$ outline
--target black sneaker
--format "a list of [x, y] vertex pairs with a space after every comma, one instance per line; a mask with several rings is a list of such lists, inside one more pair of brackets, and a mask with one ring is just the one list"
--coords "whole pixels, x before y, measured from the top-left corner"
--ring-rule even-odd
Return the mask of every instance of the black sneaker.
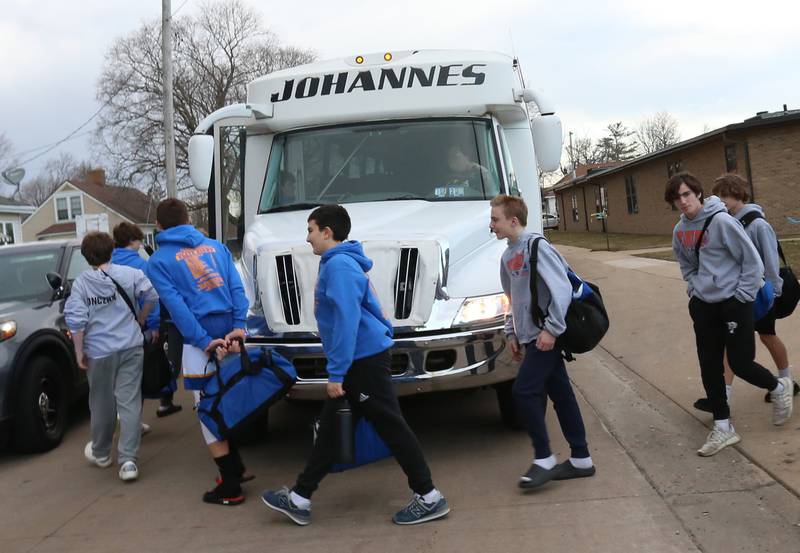
[[[793, 386], [793, 396], [797, 396], [800, 392], [800, 385], [798, 385], [797, 381], [794, 381]], [[765, 396], [764, 398], [764, 402], [771, 403], [772, 401], [771, 396], [771, 392], [768, 391]]]
[[237, 484], [238, 490], [232, 489], [225, 489], [229, 487], [222, 484], [224, 483], [219, 483], [213, 490], [205, 492], [203, 496], [203, 501], [207, 503], [229, 506], [233, 506], [238, 505], [244, 502], [245, 498]]
[[534, 489], [543, 485], [553, 479], [557, 474], [557, 466], [552, 469], [548, 470], [534, 463], [523, 476], [521, 476], [518, 484], [520, 488], [527, 489]]
[[[694, 402], [693, 407], [698, 410], [706, 412], [711, 413], [713, 412], [710, 401], [707, 397], [698, 399]], [[769, 391], [768, 394], [769, 396]]]
[[551, 478], [554, 480], [564, 480], [576, 478], [590, 477], [596, 474], [596, 470], [594, 466], [587, 468], [577, 468], [568, 459], [558, 465], [553, 469], [557, 473]]
[[182, 410], [182, 406], [177, 404], [172, 404], [168, 405], [163, 405], [158, 407], [156, 414], [157, 417], [161, 418], [169, 416]]

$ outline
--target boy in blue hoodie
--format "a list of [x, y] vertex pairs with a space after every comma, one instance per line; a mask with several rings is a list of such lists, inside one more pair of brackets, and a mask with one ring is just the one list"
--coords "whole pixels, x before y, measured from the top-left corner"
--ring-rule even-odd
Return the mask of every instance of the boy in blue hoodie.
[[[139, 254], [139, 250], [142, 246], [144, 235], [142, 231], [137, 225], [127, 222], [122, 222], [114, 227], [112, 233], [115, 243], [115, 247], [112, 253], [112, 262], [119, 265], [123, 265], [138, 269], [145, 272], [147, 263]], [[160, 393], [160, 405], [157, 411], [157, 416], [162, 417], [170, 415], [181, 410], [182, 406], [174, 404], [173, 399], [174, 393], [177, 389], [177, 380], [173, 377]], [[145, 339], [153, 343], [159, 342], [161, 329], [161, 319], [159, 309], [154, 309], [147, 318], [144, 329]], [[143, 424], [143, 429], [149, 430], [149, 426]]]
[[[147, 274], [184, 340], [183, 363], [185, 387], [196, 392], [196, 399], [212, 372], [205, 371], [211, 353], [224, 354], [233, 340], [245, 338], [245, 324], [249, 303], [229, 250], [220, 242], [206, 237], [190, 224], [188, 210], [185, 203], [176, 199], [166, 199], [159, 204], [156, 212], [157, 224], [160, 231], [156, 238], [159, 247], [147, 264]], [[244, 501], [240, 483], [249, 479], [237, 449], [227, 441], [219, 441], [201, 424], [203, 435], [220, 473], [217, 486], [203, 495], [203, 502], [225, 505], [238, 505]], [[201, 360], [190, 367], [188, 359]]]
[[310, 524], [311, 496], [334, 462], [335, 448], [335, 416], [342, 397], [346, 396], [352, 406], [371, 422], [404, 471], [414, 495], [410, 503], [393, 517], [393, 523], [404, 525], [416, 524], [444, 517], [449, 511], [448, 502], [434, 486], [418, 440], [403, 417], [392, 383], [390, 367], [392, 339], [392, 330], [370, 285], [367, 273], [372, 268], [372, 261], [366, 257], [359, 241], [347, 241], [351, 226], [349, 215], [340, 205], [324, 205], [314, 210], [308, 218], [307, 241], [321, 258], [315, 294], [315, 313], [323, 349], [327, 357], [328, 397], [322, 409], [316, 443], [306, 466], [291, 490], [265, 491], [261, 498], [267, 506], [284, 514], [300, 526]]
[[682, 212], [673, 232], [673, 252], [679, 264], [690, 297], [689, 310], [693, 323], [702, 381], [713, 412], [714, 425], [705, 443], [698, 451], [699, 456], [710, 456], [741, 440], [730, 421], [730, 414], [723, 373], [723, 360], [725, 353], [733, 373], [749, 383], [770, 392], [773, 405], [773, 425], [784, 425], [792, 416], [792, 384], [789, 378], [777, 378], [755, 361], [754, 321], [752, 304], [763, 282], [764, 268], [759, 254], [740, 223], [728, 214], [724, 204], [715, 195], [704, 199], [702, 183], [690, 173], [680, 173], [670, 178], [666, 185], [664, 199]]

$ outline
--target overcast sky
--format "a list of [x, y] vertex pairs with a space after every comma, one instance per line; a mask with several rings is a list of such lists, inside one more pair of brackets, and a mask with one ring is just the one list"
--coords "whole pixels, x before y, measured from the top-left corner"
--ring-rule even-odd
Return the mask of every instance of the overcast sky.
[[[315, 50], [321, 59], [373, 52], [423, 48], [487, 49], [518, 55], [529, 85], [545, 90], [556, 104], [565, 130], [598, 138], [608, 123], [621, 121], [630, 127], [657, 111], [666, 110], [679, 120], [682, 139], [752, 116], [758, 111], [800, 108], [800, 3], [792, 1], [674, 0], [667, 2], [644, 2], [640, 0], [559, 1], [515, 0], [468, 1], [458, 0], [412, 0], [384, 2], [358, 0], [271, 2], [243, 0], [263, 14], [264, 22], [283, 43]], [[80, 0], [3, 0], [0, 18], [0, 132], [12, 141], [22, 161], [38, 153], [28, 151], [64, 138], [92, 116], [99, 107], [95, 99], [95, 87], [105, 51], [115, 39], [136, 30], [143, 20], [160, 19], [160, 0]], [[87, 131], [93, 128], [93, 121], [78, 133], [82, 136], [24, 166], [33, 177], [43, 161], [67, 150], [81, 160], [90, 156]], [[181, 15], [195, 12], [201, 0], [172, 0], [172, 7]]]

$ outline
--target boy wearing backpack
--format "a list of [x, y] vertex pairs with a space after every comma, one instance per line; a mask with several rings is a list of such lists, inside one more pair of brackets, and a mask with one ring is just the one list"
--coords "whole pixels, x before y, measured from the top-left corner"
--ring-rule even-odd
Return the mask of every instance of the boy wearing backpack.
[[[747, 184], [741, 177], [735, 174], [724, 174], [716, 179], [712, 193], [722, 200], [730, 214], [744, 226], [747, 235], [753, 243], [764, 265], [765, 278], [772, 284], [776, 298], [781, 295], [783, 282], [779, 274], [780, 265], [777, 236], [771, 226], [764, 217], [763, 209], [759, 205], [747, 203], [750, 199]], [[775, 331], [776, 319], [774, 307], [753, 325], [763, 344], [767, 347], [778, 371], [778, 377], [786, 377], [791, 379], [791, 365], [789, 364], [787, 348]], [[731, 387], [734, 375], [726, 361], [725, 366], [725, 380], [728, 402], [731, 398]], [[708, 398], [701, 398], [694, 403], [695, 407], [703, 411], [712, 412]], [[793, 382], [793, 395], [797, 395], [800, 390], [798, 384]], [[765, 396], [765, 402], [771, 402], [771, 395], [768, 391]]]
[[359, 241], [347, 240], [351, 227], [350, 214], [340, 205], [322, 205], [309, 215], [307, 240], [315, 255], [321, 256], [318, 278], [315, 289], [315, 315], [324, 352], [327, 358], [327, 399], [322, 409], [316, 443], [304, 469], [291, 490], [285, 487], [278, 491], [265, 491], [261, 498], [268, 507], [285, 515], [300, 526], [311, 523], [311, 496], [334, 463], [336, 431], [335, 420], [341, 397], [346, 396], [352, 406], [371, 422], [405, 473], [414, 495], [409, 503], [391, 518], [398, 525], [412, 525], [445, 517], [450, 511], [448, 502], [434, 485], [419, 442], [404, 418], [393, 386], [390, 369], [393, 328], [384, 316], [380, 305], [371, 287], [367, 273], [372, 268], [372, 261], [366, 257]]
[[[195, 400], [212, 372], [205, 374], [211, 355], [225, 356], [234, 339], [244, 339], [246, 318], [249, 304], [238, 272], [228, 249], [218, 241], [208, 238], [190, 224], [187, 206], [181, 201], [173, 198], [162, 201], [157, 207], [156, 216], [159, 232], [156, 237], [159, 248], [147, 262], [147, 275], [155, 287], [162, 302], [170, 314], [184, 341], [183, 362], [185, 387], [196, 392]], [[203, 495], [203, 502], [222, 505], [238, 505], [245, 500], [240, 484], [252, 478], [246, 471], [238, 451], [231, 442], [217, 439], [201, 422], [203, 436], [220, 473], [216, 487]]]
[[[80, 274], [73, 284], [70, 295], [65, 304], [64, 313], [67, 325], [72, 335], [78, 367], [88, 372], [91, 440], [85, 445], [84, 454], [87, 460], [99, 467], [106, 468], [112, 464], [111, 452], [113, 437], [118, 415], [120, 430], [118, 449], [119, 476], [124, 482], [138, 479], [137, 460], [141, 437], [141, 384], [143, 365], [143, 338], [141, 328], [158, 298], [150, 282], [140, 270], [111, 263], [114, 242], [107, 233], [89, 232], [81, 241], [81, 253], [91, 268]], [[136, 315], [134, 305], [139, 300], [143, 302], [143, 308]]]
[[773, 405], [773, 424], [782, 425], [790, 419], [792, 412], [792, 384], [789, 378], [777, 378], [755, 361], [754, 321], [752, 304], [763, 282], [764, 268], [758, 253], [739, 222], [729, 215], [718, 197], [712, 196], [704, 200], [701, 182], [690, 173], [680, 173], [670, 178], [666, 185], [664, 198], [666, 202], [676, 206], [682, 213], [673, 233], [673, 251], [688, 285], [687, 292], [690, 297], [689, 310], [693, 321], [702, 380], [714, 417], [714, 426], [705, 443], [698, 451], [699, 456], [711, 456], [728, 446], [740, 442], [740, 437], [730, 423], [730, 413], [723, 374], [723, 357], [726, 352], [733, 373], [753, 385], [770, 391]]
[[[502, 255], [500, 273], [503, 289], [511, 304], [511, 311], [506, 320], [506, 336], [515, 360], [522, 361], [512, 391], [519, 414], [531, 438], [535, 455], [530, 468], [520, 477], [519, 486], [524, 489], [536, 489], [549, 481], [593, 476], [596, 470], [588, 450], [583, 420], [560, 351], [554, 348], [556, 338], [566, 330], [565, 317], [572, 299], [572, 286], [567, 275], [568, 266], [565, 261], [547, 240], [538, 240], [538, 260], [535, 269], [538, 304], [545, 316], [541, 328], [534, 323], [531, 307], [531, 287], [530, 246], [539, 235], [526, 229], [528, 212], [526, 204], [521, 198], [500, 194], [492, 199], [490, 229], [498, 240], [507, 239], [508, 247]], [[546, 403], [548, 396], [552, 400], [563, 433], [570, 446], [571, 454], [569, 459], [559, 464], [555, 455], [551, 450], [545, 420]], [[525, 345], [524, 357], [520, 346]]]

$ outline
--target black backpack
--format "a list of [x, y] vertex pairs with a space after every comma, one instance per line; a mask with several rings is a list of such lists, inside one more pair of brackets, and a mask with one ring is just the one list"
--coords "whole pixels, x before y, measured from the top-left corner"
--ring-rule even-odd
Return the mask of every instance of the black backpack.
[[[779, 241], [778, 240], [777, 245], [778, 252], [783, 264], [779, 269], [779, 275], [783, 281], [782, 294], [775, 298], [773, 307], [776, 318], [780, 319], [785, 318], [792, 314], [800, 300], [800, 283], [786, 260]], [[740, 221], [746, 229], [755, 219], [765, 219], [758, 211], [753, 211], [744, 215]]]
[[[581, 279], [568, 268], [568, 276], [575, 292], [576, 285], [584, 284], [591, 289], [591, 293], [585, 294], [583, 298], [577, 299], [574, 295], [565, 317], [566, 329], [556, 340], [555, 348], [562, 352], [564, 358], [569, 361], [574, 360], [573, 354], [585, 353], [595, 348], [599, 343], [608, 330], [610, 322], [598, 286]], [[538, 293], [536, 283], [538, 276], [537, 266], [539, 241], [545, 238], [537, 236], [531, 243], [529, 260], [530, 270], [530, 280], [531, 304], [533, 323], [542, 330], [547, 315], [538, 304]]]

